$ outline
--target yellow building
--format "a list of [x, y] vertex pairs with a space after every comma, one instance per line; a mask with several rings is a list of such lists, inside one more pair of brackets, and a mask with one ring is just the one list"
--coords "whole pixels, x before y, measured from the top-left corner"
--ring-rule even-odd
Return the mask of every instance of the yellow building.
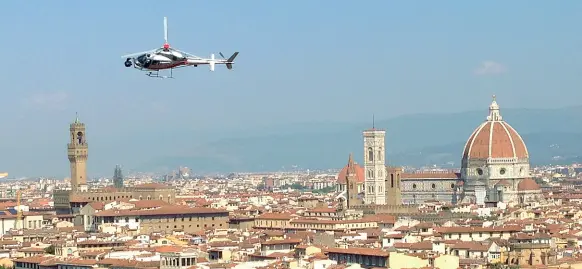
[[106, 210], [95, 213], [95, 222], [97, 226], [109, 225], [122, 226], [126, 226], [138, 230], [142, 233], [163, 232], [170, 234], [174, 231], [182, 231], [186, 233], [192, 233], [205, 230], [206, 228], [223, 229], [228, 227], [229, 211], [210, 208], [193, 208], [182, 206], [166, 206], [161, 208], [142, 210], [115, 210], [117, 209]]
[[254, 228], [267, 229], [284, 229], [288, 227], [292, 217], [290, 214], [282, 213], [265, 213], [255, 218], [254, 223]]
[[427, 267], [443, 269], [455, 269], [459, 268], [459, 257], [451, 255], [442, 255], [430, 254], [422, 253], [426, 255], [410, 255], [405, 253], [391, 252], [389, 260], [389, 268], [393, 269], [412, 268], [427, 268]]

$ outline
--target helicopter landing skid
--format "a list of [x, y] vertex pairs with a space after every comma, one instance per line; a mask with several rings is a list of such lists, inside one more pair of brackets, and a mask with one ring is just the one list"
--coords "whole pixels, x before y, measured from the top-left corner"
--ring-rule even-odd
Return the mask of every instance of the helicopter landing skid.
[[146, 74], [148, 76], [154, 78], [166, 79], [167, 78], [173, 78], [173, 73], [171, 68], [170, 70], [170, 76], [161, 75], [159, 74], [159, 70], [155, 71], [156, 72], [151, 71]]

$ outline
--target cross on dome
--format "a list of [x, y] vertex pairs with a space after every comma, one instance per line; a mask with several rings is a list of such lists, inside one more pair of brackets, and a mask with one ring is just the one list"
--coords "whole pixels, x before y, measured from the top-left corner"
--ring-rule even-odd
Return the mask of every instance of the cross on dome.
[[487, 118], [487, 121], [501, 121], [503, 120], [501, 115], [500, 114], [499, 107], [496, 101], [496, 95], [493, 95], [492, 98], [493, 99], [491, 104], [489, 107], [489, 114]]

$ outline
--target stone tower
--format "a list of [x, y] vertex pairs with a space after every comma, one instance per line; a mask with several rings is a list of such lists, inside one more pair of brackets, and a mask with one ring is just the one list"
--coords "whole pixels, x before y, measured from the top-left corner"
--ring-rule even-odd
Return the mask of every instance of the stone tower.
[[87, 179], [86, 163], [88, 155], [88, 145], [86, 141], [86, 133], [85, 124], [79, 121], [78, 117], [76, 117], [75, 121], [70, 124], [70, 141], [68, 144], [68, 158], [70, 162], [71, 176], [71, 185], [73, 191], [83, 191], [87, 189], [86, 181]]
[[349, 157], [347, 168], [346, 178], [346, 182], [347, 186], [346, 185], [347, 209], [353, 208], [352, 207], [357, 204], [361, 204], [361, 203], [358, 197], [359, 192], [358, 191], [358, 184], [356, 170], [356, 165], [353, 159], [352, 154], [350, 154]]
[[114, 172], [113, 180], [114, 184], [114, 187], [119, 189], [124, 187], [124, 181], [122, 173], [121, 166], [120, 165], [116, 165]]
[[386, 170], [385, 163], [385, 131], [372, 128], [363, 132], [364, 142], [364, 155], [365, 183], [365, 200], [367, 204], [373, 204], [382, 205], [386, 203], [385, 192], [385, 174]]
[[400, 180], [401, 181], [402, 168], [390, 167], [386, 169], [387, 171], [387, 176], [385, 180], [385, 187], [386, 205], [402, 205], [401, 186]]

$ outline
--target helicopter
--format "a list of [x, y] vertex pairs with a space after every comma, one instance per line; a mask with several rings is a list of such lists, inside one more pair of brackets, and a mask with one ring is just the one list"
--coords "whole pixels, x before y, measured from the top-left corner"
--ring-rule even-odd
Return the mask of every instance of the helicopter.
[[[157, 78], [173, 78], [173, 69], [185, 67], [197, 67], [200, 65], [208, 65], [211, 72], [214, 71], [217, 64], [224, 64], [230, 71], [233, 67], [234, 61], [239, 52], [232, 54], [229, 58], [225, 58], [221, 51], [219, 54], [223, 59], [216, 59], [214, 54], [210, 54], [210, 58], [203, 58], [177, 49], [170, 46], [168, 42], [168, 26], [167, 17], [164, 17], [164, 38], [165, 42], [163, 46], [159, 48], [141, 52], [124, 55], [121, 57], [126, 59], [124, 64], [126, 68], [133, 67], [138, 70], [147, 72], [146, 75]], [[170, 70], [170, 75], [168, 76], [160, 75], [160, 70]]]

